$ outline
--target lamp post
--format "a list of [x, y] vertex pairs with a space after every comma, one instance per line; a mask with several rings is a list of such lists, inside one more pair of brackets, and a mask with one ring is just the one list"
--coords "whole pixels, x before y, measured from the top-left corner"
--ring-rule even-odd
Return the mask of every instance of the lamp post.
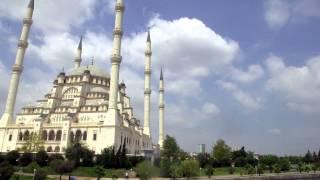
[[33, 180], [36, 180], [36, 169], [34, 169]]

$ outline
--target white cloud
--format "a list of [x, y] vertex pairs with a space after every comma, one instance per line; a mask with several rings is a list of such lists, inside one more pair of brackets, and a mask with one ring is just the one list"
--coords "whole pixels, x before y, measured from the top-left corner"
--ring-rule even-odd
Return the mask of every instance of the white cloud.
[[290, 17], [290, 8], [286, 1], [276, 0], [269, 0], [265, 2], [267, 3], [266, 4], [265, 19], [269, 27], [273, 29], [277, 29], [280, 28], [285, 25], [288, 21]]
[[263, 76], [264, 75], [264, 71], [262, 67], [259, 65], [249, 65], [247, 71], [244, 71], [233, 67], [229, 70], [232, 79], [242, 83], [251, 83], [257, 80]]
[[320, 103], [320, 74], [319, 70], [320, 66], [320, 56], [315, 57], [310, 59], [306, 61], [306, 64], [300, 67], [292, 66], [286, 66], [282, 58], [271, 55], [266, 61], [266, 65], [270, 73], [270, 77], [266, 84], [266, 88], [270, 91], [280, 93], [281, 97], [283, 97], [288, 101], [287, 105], [291, 108], [295, 110], [306, 112], [319, 112]]
[[205, 103], [202, 107], [202, 112], [205, 114], [211, 115], [215, 115], [220, 113], [220, 110], [215, 104], [211, 103]]
[[248, 109], [253, 110], [257, 110], [261, 108], [262, 104], [261, 99], [254, 97], [248, 93], [240, 89], [237, 85], [233, 83], [220, 80], [219, 80], [215, 82], [217, 83], [217, 85], [226, 90], [231, 92], [233, 96], [240, 104]]
[[297, 23], [303, 22], [307, 19], [311, 17], [314, 17], [319, 18], [320, 16], [319, 7], [320, 9], [320, 2], [317, 0], [306, 0], [302, 1], [296, 0], [267, 0], [265, 4], [265, 12], [264, 17], [267, 24], [271, 29], [278, 29], [286, 25], [287, 24], [292, 22]]
[[[34, 20], [34, 26], [38, 28], [47, 32], [52, 32], [57, 30], [62, 31], [68, 30], [71, 26], [78, 26], [80, 25], [93, 16], [93, 11], [98, 1], [86, 0], [67, 0], [69, 1], [61, 0], [53, 0], [55, 1], [47, 0], [42, 0], [40, 1], [35, 1]], [[22, 20], [27, 7], [28, 1], [23, 1], [26, 2], [22, 4], [20, 0], [2, 0], [0, 4], [0, 17], [4, 17], [13, 20], [23, 21]]]

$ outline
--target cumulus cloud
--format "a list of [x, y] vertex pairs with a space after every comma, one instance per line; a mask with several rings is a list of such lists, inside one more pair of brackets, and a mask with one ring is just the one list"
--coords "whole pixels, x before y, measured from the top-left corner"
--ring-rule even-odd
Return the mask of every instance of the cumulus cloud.
[[[38, 28], [47, 32], [50, 32], [58, 30], [61, 31], [65, 31], [69, 29], [73, 26], [78, 26], [80, 25], [93, 16], [93, 11], [98, 1], [86, 0], [67, 0], [69, 1], [61, 0], [53, 0], [55, 1], [47, 0], [35, 1], [34, 22], [34, 26]], [[4, 17], [13, 20], [17, 20], [21, 21], [24, 16], [28, 2], [29, 1], [23, 1], [26, 3], [22, 3], [18, 0], [3, 0], [0, 4], [0, 17]]]
[[284, 97], [287, 101], [287, 105], [291, 108], [295, 110], [307, 112], [319, 112], [320, 103], [320, 74], [319, 70], [320, 66], [320, 56], [314, 57], [306, 61], [305, 65], [299, 67], [293, 66], [287, 66], [282, 58], [277, 56], [272, 55], [268, 57], [265, 63], [269, 72], [270, 76], [266, 84], [266, 88], [270, 91], [280, 93], [281, 97]]
[[262, 107], [262, 103], [260, 98], [254, 97], [250, 94], [249, 93], [244, 91], [238, 87], [235, 83], [223, 81], [224, 80], [217, 80], [216, 82], [218, 86], [232, 93], [233, 97], [244, 107], [251, 110], [257, 110], [261, 108]]
[[278, 29], [290, 22], [296, 22], [294, 23], [304, 22], [306, 18], [314, 17], [319, 18], [320, 16], [319, 7], [320, 9], [320, 2], [317, 0], [307, 0], [303, 1], [295, 0], [267, 0], [265, 4], [265, 12], [264, 17], [267, 24], [271, 29]]
[[215, 104], [211, 103], [205, 103], [202, 107], [202, 112], [205, 114], [212, 115], [219, 114], [220, 112], [220, 110]]
[[242, 83], [251, 83], [261, 78], [264, 74], [264, 70], [260, 65], [256, 65], [256, 64], [254, 65], [249, 65], [247, 71], [244, 71], [240, 69], [236, 68], [233, 67], [229, 69], [230, 74], [232, 79]]

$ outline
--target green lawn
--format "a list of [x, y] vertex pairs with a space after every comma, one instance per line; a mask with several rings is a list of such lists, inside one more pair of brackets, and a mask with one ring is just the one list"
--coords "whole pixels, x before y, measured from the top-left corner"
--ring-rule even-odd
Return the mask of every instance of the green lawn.
[[[231, 167], [221, 167], [217, 168], [214, 168], [214, 176], [229, 175], [230, 175], [229, 172], [229, 168]], [[235, 167], [235, 171], [234, 174], [237, 175], [243, 174], [245, 173], [245, 169], [242, 167]], [[200, 173], [200, 176], [206, 176], [205, 171], [205, 169], [202, 169]]]

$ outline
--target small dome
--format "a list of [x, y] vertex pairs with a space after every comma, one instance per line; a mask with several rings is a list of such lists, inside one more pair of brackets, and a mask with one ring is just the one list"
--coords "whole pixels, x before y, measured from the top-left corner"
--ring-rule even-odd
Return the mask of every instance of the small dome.
[[75, 75], [79, 75], [79, 76], [83, 74], [86, 70], [89, 70], [91, 75], [100, 77], [109, 78], [110, 78], [110, 75], [106, 72], [102, 70], [96, 66], [92, 65], [88, 65], [90, 66], [82, 66], [73, 70], [69, 73], [70, 76]]

